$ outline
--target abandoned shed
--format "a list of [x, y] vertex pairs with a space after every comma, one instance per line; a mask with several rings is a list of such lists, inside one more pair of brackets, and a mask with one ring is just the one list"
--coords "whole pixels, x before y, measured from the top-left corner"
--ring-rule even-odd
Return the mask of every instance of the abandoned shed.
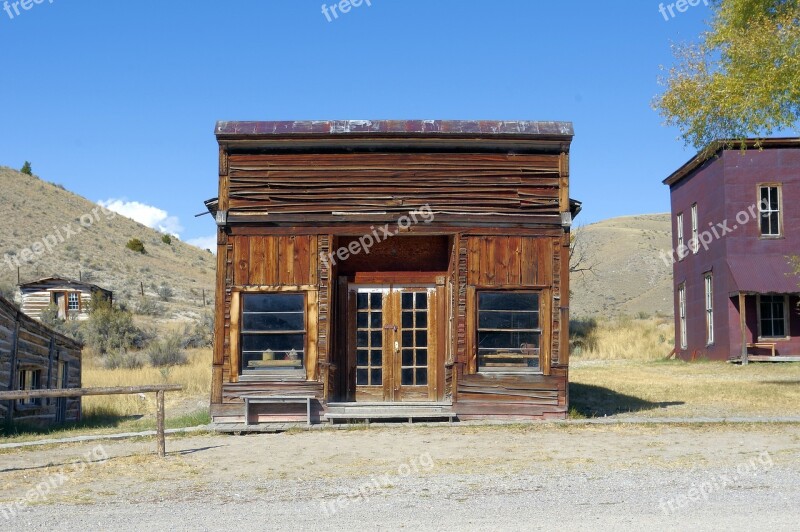
[[90, 283], [57, 277], [49, 277], [19, 285], [22, 299], [22, 309], [27, 315], [38, 319], [43, 311], [51, 304], [56, 306], [60, 319], [74, 319], [83, 320], [88, 319], [93, 294], [97, 294], [111, 302], [113, 296], [112, 292]]
[[220, 149], [218, 198], [206, 202], [218, 225], [216, 322], [211, 403], [212, 418], [218, 424], [375, 418], [482, 418], [527, 419], [564, 418], [567, 411], [569, 292], [569, 228], [581, 205], [569, 199], [569, 152], [574, 130], [569, 122], [343, 121], [339, 122], [220, 122], [215, 129]]
[[[0, 296], [0, 391], [75, 388], [81, 387], [81, 344], [52, 330], [21, 312], [10, 302]], [[77, 398], [43, 398], [0, 401], [0, 422], [22, 421], [40, 423], [79, 421], [81, 414], [81, 399]]]

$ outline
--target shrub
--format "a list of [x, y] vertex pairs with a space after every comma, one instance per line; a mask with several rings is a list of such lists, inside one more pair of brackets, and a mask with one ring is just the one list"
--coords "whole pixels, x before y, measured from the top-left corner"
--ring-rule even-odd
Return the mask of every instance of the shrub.
[[170, 235], [166, 234], [163, 234], [161, 238], [162, 242], [170, 246], [172, 241]]
[[110, 353], [103, 359], [103, 367], [110, 370], [119, 369], [139, 369], [144, 366], [144, 362], [139, 354], [121, 349], [121, 350]]
[[92, 300], [90, 316], [85, 327], [85, 339], [87, 344], [100, 354], [105, 354], [109, 352], [132, 347], [139, 347], [148, 339], [145, 332], [135, 326], [131, 312], [123, 308], [114, 306], [107, 300], [96, 294]]
[[145, 254], [146, 252], [143, 242], [137, 238], [133, 238], [126, 243], [126, 248], [138, 253]]
[[84, 342], [84, 336], [81, 324], [78, 320], [72, 319], [65, 320], [59, 317], [58, 307], [52, 303], [40, 313], [39, 321], [43, 324], [59, 333], [74, 339], [80, 342]]
[[157, 300], [145, 297], [136, 302], [134, 309], [134, 312], [139, 315], [144, 315], [148, 316], [161, 317], [165, 315], [165, 307]]
[[147, 350], [147, 355], [152, 366], [161, 368], [179, 365], [184, 365], [188, 363], [188, 358], [183, 347], [183, 339], [180, 334], [174, 333], [170, 333], [160, 339], [155, 340], [150, 344]]
[[157, 289], [157, 293], [162, 301], [167, 302], [174, 296], [174, 292], [170, 286], [163, 282]]
[[185, 325], [182, 337], [182, 346], [185, 348], [201, 348], [213, 346], [214, 332], [214, 317], [213, 313], [205, 313], [197, 319], [194, 323]]
[[20, 171], [22, 173], [31, 176], [33, 176], [31, 163], [29, 161], [25, 161]]
[[9, 301], [9, 302], [14, 303], [14, 299], [16, 291], [14, 287], [9, 284], [2, 283], [4, 284], [0, 284], [0, 295]]

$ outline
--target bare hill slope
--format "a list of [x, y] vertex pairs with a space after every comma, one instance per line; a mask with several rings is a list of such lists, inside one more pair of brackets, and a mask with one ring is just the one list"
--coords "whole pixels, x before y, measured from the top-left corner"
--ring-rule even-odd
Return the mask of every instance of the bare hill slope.
[[[215, 257], [210, 253], [173, 238], [171, 244], [162, 243], [162, 234], [130, 219], [102, 209], [98, 205], [59, 186], [5, 167], [0, 167], [0, 210], [3, 214], [0, 224], [0, 284], [16, 285], [18, 264], [22, 282], [53, 275], [88, 281], [114, 291], [116, 301], [134, 301], [139, 295], [142, 283], [148, 295], [155, 297], [157, 288], [163, 284], [169, 286], [175, 294], [169, 309], [175, 311], [183, 307], [199, 307], [202, 301], [202, 289], [206, 290], [207, 300], [213, 297]], [[146, 255], [126, 249], [126, 242], [136, 237], [144, 243]]]
[[577, 232], [594, 267], [592, 273], [574, 273], [571, 280], [571, 314], [576, 317], [608, 315], [660, 314], [673, 315], [672, 276], [672, 266], [664, 263], [659, 252], [671, 249], [670, 214], [653, 214], [622, 217], [606, 220], [580, 228]]

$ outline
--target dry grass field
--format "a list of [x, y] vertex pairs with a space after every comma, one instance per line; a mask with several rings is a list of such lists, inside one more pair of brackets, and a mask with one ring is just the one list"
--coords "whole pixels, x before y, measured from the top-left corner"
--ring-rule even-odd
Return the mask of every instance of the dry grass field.
[[660, 317], [640, 319], [621, 317], [596, 321], [580, 321], [574, 324], [572, 337], [573, 349], [570, 372], [570, 395], [572, 416], [577, 418], [605, 416], [658, 418], [664, 417], [711, 418], [752, 417], [800, 417], [800, 363], [752, 364], [745, 367], [724, 362], [701, 361], [690, 363], [666, 359], [674, 345], [674, 329], [672, 318]]

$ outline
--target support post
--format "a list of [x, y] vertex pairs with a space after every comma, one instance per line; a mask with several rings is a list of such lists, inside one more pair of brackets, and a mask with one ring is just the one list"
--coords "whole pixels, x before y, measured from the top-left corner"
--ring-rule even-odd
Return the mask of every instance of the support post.
[[741, 340], [742, 344], [741, 349], [741, 361], [742, 365], [748, 365], [747, 338], [746, 313], [746, 295], [740, 292], [738, 296], [739, 302], [740, 322]]
[[165, 457], [165, 424], [164, 401], [165, 393], [162, 389], [156, 392], [157, 396], [157, 449], [159, 457]]

